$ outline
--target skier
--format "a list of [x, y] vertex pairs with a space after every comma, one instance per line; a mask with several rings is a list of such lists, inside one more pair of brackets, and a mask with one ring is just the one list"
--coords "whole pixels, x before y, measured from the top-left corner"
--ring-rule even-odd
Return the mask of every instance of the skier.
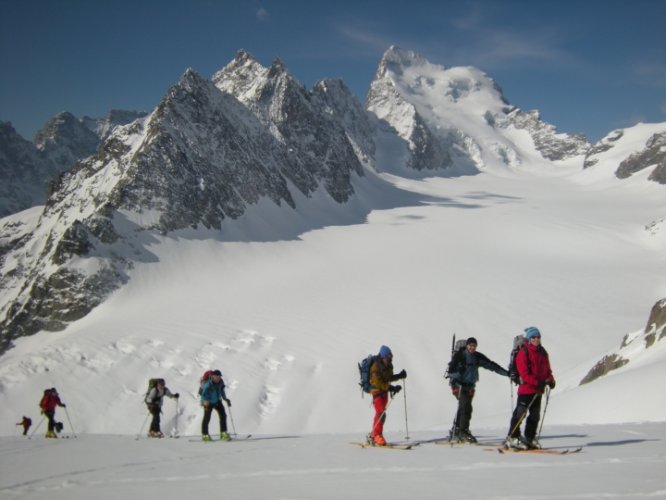
[[392, 352], [388, 346], [381, 345], [377, 359], [372, 364], [370, 368], [370, 383], [372, 387], [371, 392], [373, 399], [373, 404], [375, 411], [372, 430], [367, 438], [369, 443], [381, 446], [386, 446], [386, 441], [383, 436], [383, 428], [386, 418], [386, 410], [389, 394], [393, 397], [396, 394], [403, 388], [399, 386], [390, 385], [390, 382], [406, 378], [407, 375], [404, 369], [397, 374], [393, 375]]
[[[536, 436], [537, 429], [540, 418], [541, 398], [547, 384], [552, 390], [555, 386], [555, 380], [551, 370], [548, 354], [541, 344], [541, 333], [537, 327], [529, 327], [524, 330], [526, 334], [526, 339], [523, 345], [516, 354], [515, 363], [521, 382], [518, 387], [517, 405], [512, 415], [509, 433], [505, 442], [506, 447], [521, 449], [537, 449], [541, 448]], [[520, 434], [520, 424], [529, 410], [529, 414], [526, 419], [524, 438]]]
[[476, 350], [478, 344], [476, 338], [471, 337], [466, 340], [466, 346], [455, 352], [448, 366], [448, 372], [453, 396], [458, 400], [458, 407], [453, 429], [451, 433], [451, 441], [476, 443], [477, 439], [472, 434], [469, 429], [473, 409], [472, 402], [475, 392], [475, 386], [479, 379], [478, 367], [481, 367], [504, 376], [509, 376], [509, 372]]
[[56, 388], [51, 388], [45, 390], [39, 406], [40, 406], [42, 413], [48, 420], [48, 428], [45, 437], [48, 438], [58, 438], [55, 431], [56, 425], [55, 418], [54, 420], [56, 407], [59, 406], [66, 409], [66, 405], [61, 402]]
[[160, 416], [162, 409], [164, 395], [173, 399], [179, 399], [179, 393], [172, 393], [165, 385], [164, 379], [157, 379], [153, 387], [151, 387], [146, 395], [145, 400], [148, 410], [152, 416], [148, 437], [161, 438], [164, 436], [160, 428]]
[[230, 408], [232, 403], [227, 397], [225, 391], [225, 387], [220, 370], [215, 369], [201, 387], [201, 403], [204, 409], [204, 414], [202, 422], [202, 441], [212, 441], [208, 429], [213, 410], [217, 411], [219, 417], [220, 427], [220, 439], [226, 441], [230, 441], [230, 437], [227, 431], [226, 413], [221, 401], [225, 401]]
[[32, 424], [32, 420], [28, 417], [27, 416], [23, 416], [21, 422], [20, 422], [15, 425], [24, 427], [23, 428], [23, 435], [26, 436], [28, 432], [28, 431]]

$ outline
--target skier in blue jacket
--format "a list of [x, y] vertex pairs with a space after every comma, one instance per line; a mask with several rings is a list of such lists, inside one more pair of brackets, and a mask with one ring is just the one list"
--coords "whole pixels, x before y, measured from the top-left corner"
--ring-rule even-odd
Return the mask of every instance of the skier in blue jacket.
[[227, 431], [226, 413], [222, 401], [225, 401], [230, 408], [232, 403], [227, 397], [225, 391], [225, 387], [220, 370], [214, 370], [210, 376], [201, 387], [201, 404], [204, 409], [204, 414], [202, 424], [202, 439], [205, 441], [211, 441], [208, 429], [209, 424], [213, 410], [216, 410], [219, 416], [220, 426], [220, 437], [222, 440], [229, 441], [230, 437]]

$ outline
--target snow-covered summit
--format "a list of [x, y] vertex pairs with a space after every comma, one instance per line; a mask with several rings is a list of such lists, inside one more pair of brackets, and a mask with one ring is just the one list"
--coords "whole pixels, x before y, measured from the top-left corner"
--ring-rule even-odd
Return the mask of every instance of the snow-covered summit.
[[414, 52], [392, 47], [383, 56], [366, 100], [366, 108], [392, 127], [408, 144], [410, 152], [409, 163], [416, 169], [439, 169], [459, 166], [500, 172], [536, 162], [544, 167], [544, 160], [563, 160], [583, 154], [588, 146], [582, 137], [556, 133], [553, 127], [542, 123], [537, 114], [525, 114], [510, 106], [496, 82], [482, 71], [472, 67], [445, 67], [431, 63]]

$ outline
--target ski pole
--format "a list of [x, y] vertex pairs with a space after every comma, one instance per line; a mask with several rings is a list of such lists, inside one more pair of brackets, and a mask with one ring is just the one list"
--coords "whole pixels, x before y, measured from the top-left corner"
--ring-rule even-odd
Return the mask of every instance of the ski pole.
[[147, 413], [140, 430], [135, 439], [138, 440], [143, 432], [145, 426], [150, 415], [150, 413]]
[[228, 402], [227, 404], [228, 406], [229, 415], [233, 431], [234, 436], [238, 437], [236, 430], [234, 421], [232, 413], [231, 407]]
[[511, 437], [517, 429], [519, 429], [522, 422], [523, 421], [532, 405], [539, 395], [539, 392], [536, 392], [527, 406], [516, 424], [510, 431], [507, 437]]
[[176, 398], [176, 413], [175, 418], [174, 431], [173, 436], [178, 436], [178, 426], [179, 406], [179, 398]]
[[550, 391], [550, 387], [547, 387], [546, 394], [546, 400], [543, 412], [537, 437], [537, 441], [540, 439], [541, 433], [543, 427], [543, 423], [545, 419], [547, 409], [549, 400]]
[[66, 406], [64, 408], [67, 419], [72, 433], [72, 437], [76, 438], [77, 436], [73, 426]]
[[405, 439], [408, 440], [410, 439], [408, 428], [408, 417], [407, 406], [406, 385], [406, 379], [404, 379], [403, 384], [404, 407], [405, 416], [406, 434]]
[[[377, 420], [377, 421], [373, 426], [371, 433], [371, 435], [375, 436], [374, 435], [375, 430], [380, 421], [382, 421], [386, 416], [387, 411], [390, 405], [393, 400], [393, 398], [389, 398], [389, 399], [384, 409]], [[374, 397], [373, 400], [374, 402]]]
[[32, 439], [31, 438], [37, 431], [45, 419], [45, 418], [43, 415], [42, 418], [31, 434], [28, 437], [28, 439]]

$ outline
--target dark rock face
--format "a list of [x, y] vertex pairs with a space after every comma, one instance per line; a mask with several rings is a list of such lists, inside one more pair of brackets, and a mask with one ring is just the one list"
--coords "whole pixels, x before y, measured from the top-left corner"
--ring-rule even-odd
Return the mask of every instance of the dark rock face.
[[639, 152], [633, 154], [621, 162], [616, 172], [616, 176], [621, 179], [627, 178], [637, 172], [649, 167], [655, 166], [655, 168], [647, 179], [666, 185], [666, 132], [658, 134], [655, 134], [647, 141], [645, 149]]

